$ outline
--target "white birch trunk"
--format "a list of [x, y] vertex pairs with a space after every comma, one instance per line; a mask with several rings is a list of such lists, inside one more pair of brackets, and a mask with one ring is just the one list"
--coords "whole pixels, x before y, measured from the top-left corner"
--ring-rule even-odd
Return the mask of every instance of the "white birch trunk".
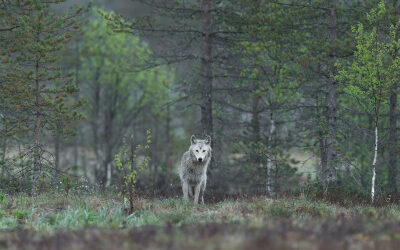
[[376, 170], [377, 155], [378, 149], [378, 128], [376, 123], [375, 128], [375, 139], [374, 152], [374, 156], [372, 164], [372, 175], [371, 192], [371, 203], [374, 203], [375, 189]]
[[271, 158], [271, 156], [269, 153], [267, 161], [267, 167], [266, 165], [267, 170], [267, 174], [266, 187], [266, 191], [267, 195], [271, 196], [272, 195], [272, 191], [271, 188], [272, 190], [271, 186], [272, 188], [271, 180], [271, 174], [272, 162], [270, 158]]
[[106, 181], [105, 186], [108, 187], [111, 185], [111, 163], [108, 163], [107, 166]]
[[[101, 164], [99, 159], [96, 160], [95, 169], [95, 175], [99, 175], [98, 174], [100, 170]], [[98, 176], [95, 176], [95, 183], [98, 181], [96, 178]]]
[[[267, 161], [267, 167], [266, 165], [267, 171], [266, 190], [267, 195], [273, 196], [272, 185], [272, 180], [271, 175], [273, 167], [273, 158], [272, 160], [273, 155], [270, 153], [268, 156]], [[268, 140], [270, 145], [269, 146], [270, 149], [272, 149], [271, 145], [272, 141], [273, 134], [275, 133], [275, 124], [273, 116], [273, 113], [271, 113], [271, 118], [270, 133], [269, 140]]]

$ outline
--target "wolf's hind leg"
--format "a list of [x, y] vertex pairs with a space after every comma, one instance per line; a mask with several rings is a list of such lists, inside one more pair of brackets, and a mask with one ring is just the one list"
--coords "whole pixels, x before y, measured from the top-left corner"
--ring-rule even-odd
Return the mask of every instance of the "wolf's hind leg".
[[189, 190], [189, 186], [187, 182], [182, 182], [182, 186], [183, 196], [184, 200], [187, 201], [189, 200], [188, 194]]

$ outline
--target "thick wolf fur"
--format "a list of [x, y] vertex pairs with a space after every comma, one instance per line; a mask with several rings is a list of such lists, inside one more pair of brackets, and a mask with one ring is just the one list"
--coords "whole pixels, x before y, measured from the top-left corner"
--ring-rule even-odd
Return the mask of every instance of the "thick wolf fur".
[[201, 201], [204, 205], [204, 192], [206, 187], [207, 179], [207, 169], [210, 163], [212, 154], [211, 145], [211, 137], [206, 135], [206, 139], [202, 140], [198, 139], [193, 135], [191, 137], [191, 145], [188, 151], [183, 154], [179, 171], [179, 175], [181, 180], [182, 186], [183, 196], [186, 201], [190, 200], [189, 199], [189, 195], [192, 196], [194, 191], [194, 204], [198, 204], [199, 198], [201, 196]]

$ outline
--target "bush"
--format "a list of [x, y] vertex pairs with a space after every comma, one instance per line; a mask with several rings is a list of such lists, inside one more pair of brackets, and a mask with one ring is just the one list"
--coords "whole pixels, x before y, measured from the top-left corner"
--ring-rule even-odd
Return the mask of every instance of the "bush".
[[15, 218], [21, 220], [25, 219], [27, 216], [27, 212], [25, 211], [16, 209], [15, 211], [14, 209], [12, 213]]
[[275, 217], [279, 217], [288, 218], [292, 216], [294, 212], [280, 204], [271, 204], [271, 205], [268, 210], [268, 212], [271, 216]]

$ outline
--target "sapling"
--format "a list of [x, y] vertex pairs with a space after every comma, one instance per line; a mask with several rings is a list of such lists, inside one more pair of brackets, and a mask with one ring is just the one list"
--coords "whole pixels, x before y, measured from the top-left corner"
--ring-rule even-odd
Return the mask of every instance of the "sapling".
[[[129, 207], [128, 214], [132, 214], [134, 209], [135, 187], [137, 174], [149, 165], [150, 158], [147, 154], [150, 148], [151, 140], [151, 131], [147, 129], [146, 134], [147, 134], [146, 141], [144, 145], [139, 144], [135, 145], [136, 144], [133, 132], [130, 137], [128, 143], [125, 138], [124, 138], [120, 153], [115, 155], [114, 161], [115, 161], [118, 170], [120, 170], [123, 174], [123, 180], [120, 194], [123, 198], [123, 202], [125, 202], [126, 195], [129, 202]], [[140, 163], [137, 156], [139, 150], [141, 150], [145, 156]]]

